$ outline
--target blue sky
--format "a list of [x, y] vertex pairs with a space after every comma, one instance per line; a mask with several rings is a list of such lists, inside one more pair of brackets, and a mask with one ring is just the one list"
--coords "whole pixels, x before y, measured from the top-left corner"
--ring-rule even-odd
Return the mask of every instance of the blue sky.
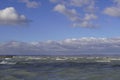
[[[119, 7], [116, 5], [119, 5], [119, 0], [91, 0], [91, 2], [93, 1], [94, 3], [82, 3], [84, 0], [1, 0], [0, 5], [1, 3], [0, 10], [4, 10], [11, 7], [15, 9], [17, 13], [18, 14], [23, 15], [29, 20], [27, 25], [15, 24], [17, 25], [12, 25], [8, 23], [0, 25], [0, 33], [1, 39], [0, 41], [9, 41], [13, 40], [18, 41], [26, 41], [24, 42], [33, 41], [38, 41], [57, 40], [62, 40], [67, 38], [71, 38], [90, 37], [119, 37], [120, 35], [119, 31], [120, 27], [120, 18], [119, 20], [120, 15], [117, 15], [117, 13], [114, 13], [114, 9], [113, 11], [113, 15], [108, 13], [110, 12], [107, 8], [115, 7]], [[86, 14], [92, 14], [96, 16], [98, 18], [93, 19], [89, 19], [89, 20], [85, 22], [89, 22], [91, 21], [93, 22], [92, 26], [88, 26], [91, 24], [87, 24], [86, 26], [81, 26], [81, 25], [84, 21], [85, 20], [76, 22], [78, 20], [73, 20], [73, 21], [69, 18], [71, 17], [66, 15], [70, 14], [76, 17], [76, 14], [77, 14], [80, 15], [80, 20], [84, 18]], [[60, 9], [58, 8], [55, 11], [55, 7], [58, 7], [62, 7], [62, 6], [66, 7], [66, 13], [68, 9], [68, 14], [67, 12], [66, 14], [64, 9], [63, 12], [60, 12]], [[92, 5], [94, 9], [89, 12], [85, 11], [86, 6], [90, 6], [88, 5]], [[28, 4], [32, 7], [27, 6], [28, 2], [31, 3], [34, 1], [37, 4]], [[76, 12], [77, 13], [75, 14], [70, 13], [70, 10], [71, 12], [73, 8]], [[78, 1], [78, 4], [74, 2], [73, 3], [75, 4], [71, 4], [70, 1]], [[76, 23], [79, 26], [74, 26], [72, 25]], [[106, 10], [106, 13], [103, 11]], [[86, 1], [90, 1], [90, 0], [86, 0]], [[120, 10], [116, 11], [119, 12]], [[79, 19], [79, 16], [77, 16], [78, 17]]]
[[112, 53], [119, 54], [120, 50], [120, 0], [1, 0], [0, 5], [0, 38], [0, 55], [7, 54], [13, 54], [24, 55], [28, 54], [39, 55], [44, 53], [45, 54], [57, 55], [70, 54], [86, 54], [90, 53], [94, 54], [110, 54]]

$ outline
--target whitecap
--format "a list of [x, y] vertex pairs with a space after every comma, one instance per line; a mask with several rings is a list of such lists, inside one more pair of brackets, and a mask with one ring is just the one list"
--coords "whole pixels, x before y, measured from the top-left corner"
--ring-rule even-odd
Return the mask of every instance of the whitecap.
[[16, 64], [16, 62], [9, 62], [4, 60], [0, 62], [0, 64]]

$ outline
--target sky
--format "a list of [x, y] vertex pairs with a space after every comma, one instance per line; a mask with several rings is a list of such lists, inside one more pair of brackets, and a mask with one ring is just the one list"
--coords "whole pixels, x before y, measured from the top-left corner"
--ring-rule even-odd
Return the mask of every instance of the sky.
[[[85, 54], [83, 53], [88, 54], [89, 50], [91, 50], [90, 54], [91, 53], [103, 53], [101, 54], [110, 53], [119, 53], [120, 45], [119, 47], [120, 37], [120, 0], [1, 0], [0, 5], [0, 38], [0, 54], [37, 54], [37, 55], [45, 53], [48, 54], [81, 54], [79, 53]], [[108, 51], [110, 49], [113, 51]], [[8, 49], [8, 51], [5, 50]]]

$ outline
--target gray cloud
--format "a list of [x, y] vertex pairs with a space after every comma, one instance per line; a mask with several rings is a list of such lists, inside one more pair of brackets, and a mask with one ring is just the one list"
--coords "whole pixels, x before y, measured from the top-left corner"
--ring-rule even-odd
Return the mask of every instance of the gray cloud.
[[7, 7], [7, 8], [0, 10], [0, 25], [19, 25], [17, 24], [22, 25], [27, 24], [29, 21], [25, 16], [20, 14], [16, 11], [14, 7]]
[[[49, 0], [53, 3], [54, 3], [58, 4], [54, 7], [54, 11], [58, 12], [66, 16], [73, 22], [73, 26], [76, 27], [93, 27], [97, 25], [94, 25], [94, 20], [98, 19], [97, 18], [97, 14], [96, 16], [95, 11], [97, 8], [95, 6], [95, 1], [93, 0]], [[78, 9], [77, 11], [76, 7], [80, 8], [84, 13], [84, 14], [78, 12]]]
[[84, 37], [85, 38], [73, 39], [67, 39], [60, 41], [54, 41], [38, 42], [28, 42], [30, 43], [22, 42], [13, 41], [9, 42], [0, 44], [0, 54], [2, 55], [6, 54], [23, 55], [71, 55], [75, 54], [73, 55], [88, 54], [119, 54], [120, 52], [120, 38], [96, 38], [92, 37], [88, 38]]
[[28, 8], [37, 8], [40, 4], [40, 2], [37, 2], [33, 0], [34, 1], [26, 0], [20, 0], [20, 2], [25, 3]]

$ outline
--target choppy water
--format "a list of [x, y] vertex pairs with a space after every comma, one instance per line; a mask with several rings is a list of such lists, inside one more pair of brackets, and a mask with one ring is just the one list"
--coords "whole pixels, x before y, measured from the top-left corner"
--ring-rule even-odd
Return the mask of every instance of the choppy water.
[[114, 64], [110, 62], [109, 63], [91, 62], [86, 62], [68, 61], [49, 61], [33, 60], [17, 59], [19, 60], [15, 59], [10, 61], [17, 64], [0, 64], [0, 80], [120, 80], [120, 65], [118, 64]]

